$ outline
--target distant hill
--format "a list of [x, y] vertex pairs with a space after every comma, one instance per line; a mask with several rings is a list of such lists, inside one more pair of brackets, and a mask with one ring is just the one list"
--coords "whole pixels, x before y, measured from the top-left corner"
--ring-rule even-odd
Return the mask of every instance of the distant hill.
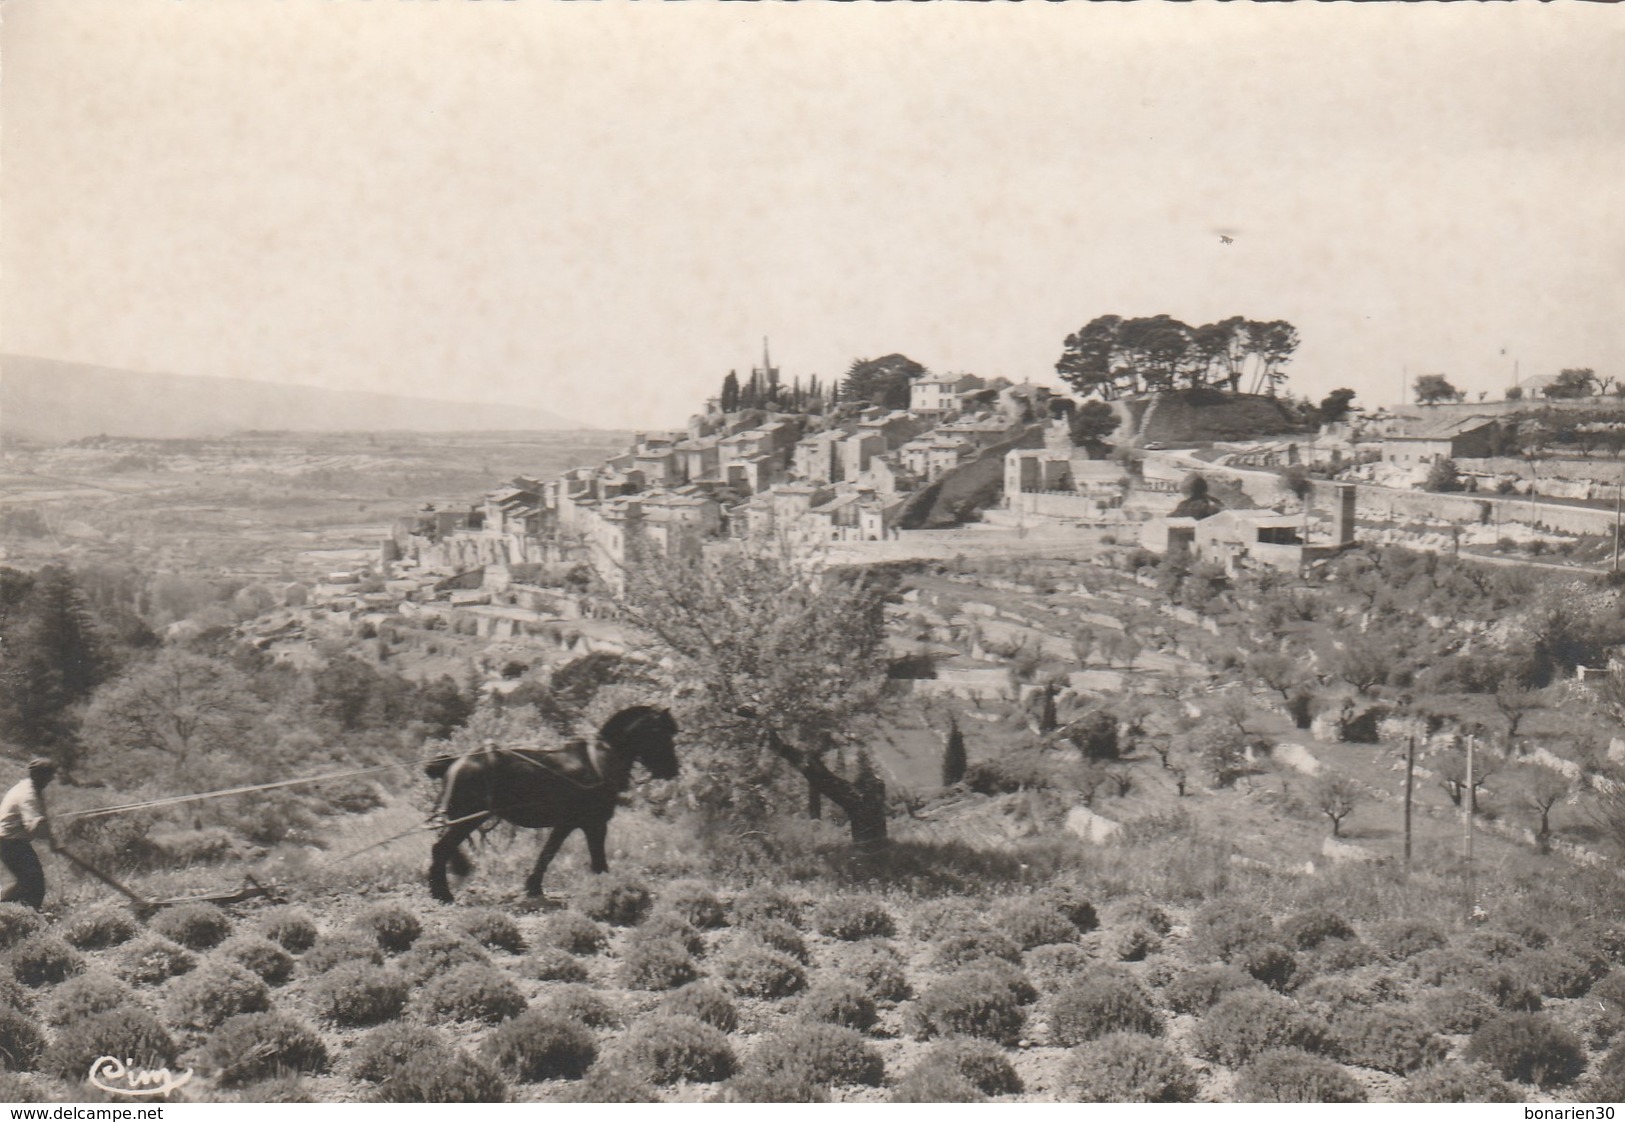
[[0, 435], [56, 443], [93, 435], [165, 438], [215, 436], [246, 429], [318, 432], [384, 430], [437, 432], [458, 431], [581, 429], [590, 427], [542, 410], [503, 405], [468, 403], [386, 394], [331, 390], [290, 384], [130, 371], [28, 356], [0, 355]]

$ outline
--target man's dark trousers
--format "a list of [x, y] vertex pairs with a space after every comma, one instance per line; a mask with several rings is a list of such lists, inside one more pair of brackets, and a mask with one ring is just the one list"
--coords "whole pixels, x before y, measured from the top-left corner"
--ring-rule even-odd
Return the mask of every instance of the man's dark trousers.
[[30, 842], [23, 840], [0, 840], [0, 860], [15, 882], [0, 895], [0, 902], [14, 902], [26, 905], [38, 910], [42, 907], [45, 895], [46, 885], [42, 865]]

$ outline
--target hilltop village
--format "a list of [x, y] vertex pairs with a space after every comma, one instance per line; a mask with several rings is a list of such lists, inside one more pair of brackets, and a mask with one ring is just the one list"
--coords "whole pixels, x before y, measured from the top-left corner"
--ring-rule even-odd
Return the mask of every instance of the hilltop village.
[[[813, 564], [845, 564], [963, 557], [1092, 556], [1106, 546], [1133, 546], [1160, 555], [1177, 548], [1232, 572], [1261, 566], [1294, 573], [1360, 541], [1471, 555], [1521, 553], [1571, 565], [1605, 561], [1614, 526], [1618, 460], [1590, 454], [1609, 447], [1618, 399], [1550, 400], [1535, 408], [1512, 392], [1503, 403], [1444, 402], [1350, 413], [1313, 426], [1269, 395], [1171, 392], [1107, 401], [1116, 426], [1107, 439], [1079, 441], [1072, 419], [1086, 404], [1048, 386], [973, 375], [926, 373], [908, 382], [906, 408], [849, 401], [819, 409], [732, 408], [713, 398], [677, 432], [638, 432], [624, 453], [549, 479], [516, 476], [475, 500], [446, 496], [397, 521], [374, 563], [331, 573], [244, 629], [266, 650], [322, 635], [366, 635], [390, 623], [442, 628], [474, 638], [579, 651], [619, 648], [612, 601], [632, 560], [691, 555], [742, 541], [776, 542]], [[764, 359], [752, 383], [774, 384], [779, 372]]]

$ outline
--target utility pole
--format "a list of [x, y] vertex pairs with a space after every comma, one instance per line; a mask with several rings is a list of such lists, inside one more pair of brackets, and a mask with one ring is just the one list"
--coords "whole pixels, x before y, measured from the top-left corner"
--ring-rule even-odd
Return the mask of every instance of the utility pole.
[[1625, 473], [1621, 473], [1620, 479], [1616, 481], [1616, 521], [1613, 553], [1612, 572], [1617, 575], [1620, 570], [1620, 547], [1622, 498], [1625, 498]]
[[1406, 755], [1405, 789], [1404, 796], [1404, 867], [1408, 877], [1412, 867], [1412, 823], [1414, 780], [1414, 768], [1416, 752], [1416, 736], [1414, 730], [1409, 736]]
[[1476, 890], [1474, 860], [1473, 816], [1476, 800], [1474, 772], [1476, 737], [1469, 735], [1466, 739], [1466, 785], [1463, 795], [1463, 813], [1467, 886], [1467, 918], [1471, 921], [1476, 904]]

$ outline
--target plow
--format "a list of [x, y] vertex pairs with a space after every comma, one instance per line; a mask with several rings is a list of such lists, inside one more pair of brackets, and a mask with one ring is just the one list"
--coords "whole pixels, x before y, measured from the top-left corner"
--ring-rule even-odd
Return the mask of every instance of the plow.
[[[228, 905], [259, 899], [281, 904], [287, 899], [284, 887], [273, 883], [263, 883], [251, 874], [244, 874], [242, 886], [232, 890], [163, 898], [150, 898], [65, 845], [53, 843], [51, 849], [75, 868], [123, 897], [139, 915], [146, 916], [168, 907], [201, 903]], [[403, 762], [241, 787], [182, 795], [97, 808], [63, 815], [64, 821], [106, 817], [160, 807], [263, 792], [268, 790], [315, 784], [417, 765]], [[423, 824], [335, 859], [335, 863], [412, 835], [445, 827], [445, 822], [431, 820]]]

